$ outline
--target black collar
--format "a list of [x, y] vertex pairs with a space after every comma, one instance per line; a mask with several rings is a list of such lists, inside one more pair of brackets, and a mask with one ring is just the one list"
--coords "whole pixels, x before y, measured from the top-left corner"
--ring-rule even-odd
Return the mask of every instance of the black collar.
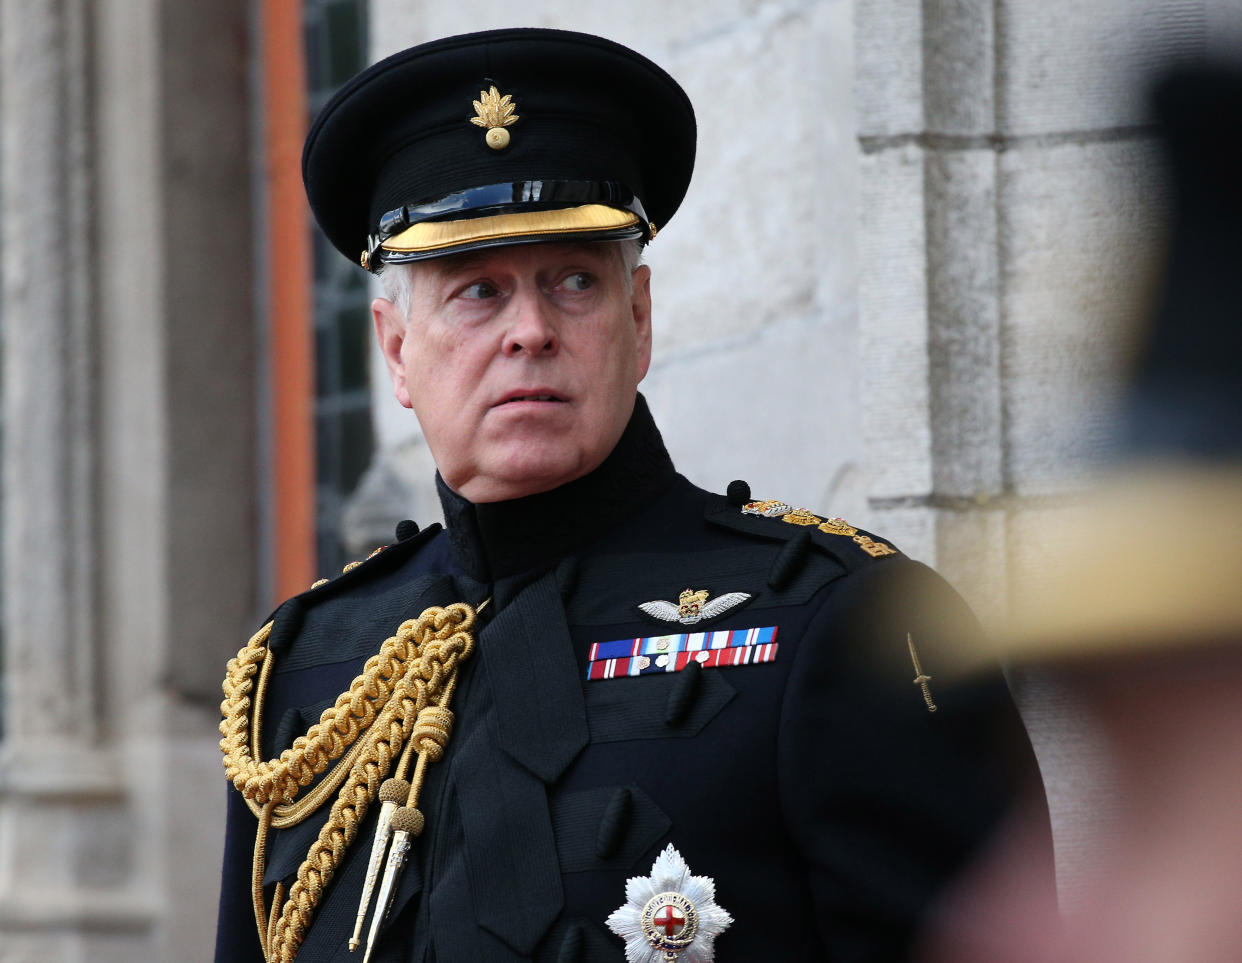
[[455, 559], [470, 576], [483, 582], [551, 565], [639, 511], [675, 479], [675, 470], [642, 395], [637, 396], [632, 417], [612, 453], [591, 473], [554, 490], [504, 502], [474, 504], [450, 489], [437, 472], [436, 482]]

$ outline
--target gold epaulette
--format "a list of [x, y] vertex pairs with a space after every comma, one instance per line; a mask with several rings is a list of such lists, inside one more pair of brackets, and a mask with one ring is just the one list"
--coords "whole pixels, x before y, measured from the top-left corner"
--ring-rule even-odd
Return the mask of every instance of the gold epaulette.
[[814, 530], [825, 535], [848, 539], [860, 550], [873, 558], [881, 558], [899, 554], [898, 550], [852, 525], [840, 517], [822, 517], [804, 508], [795, 508], [781, 500], [752, 500], [743, 505], [739, 510], [741, 514], [777, 521]]

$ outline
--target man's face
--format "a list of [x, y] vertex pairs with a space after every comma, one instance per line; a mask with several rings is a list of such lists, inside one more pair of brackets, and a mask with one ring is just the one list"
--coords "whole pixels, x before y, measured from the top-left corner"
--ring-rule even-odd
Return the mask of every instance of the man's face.
[[534, 243], [474, 251], [419, 263], [414, 267], [412, 303], [408, 318], [382, 297], [371, 304], [376, 330], [400, 404], [414, 409], [442, 477], [453, 490], [475, 502], [499, 501], [549, 490], [591, 472], [611, 452], [631, 416], [637, 387], [649, 367], [651, 345], [649, 268], [641, 266], [629, 277], [616, 243]]

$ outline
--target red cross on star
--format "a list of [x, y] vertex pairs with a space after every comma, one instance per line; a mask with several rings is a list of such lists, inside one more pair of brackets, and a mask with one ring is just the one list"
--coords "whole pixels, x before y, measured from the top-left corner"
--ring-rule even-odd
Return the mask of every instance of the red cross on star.
[[665, 905], [658, 910], [653, 919], [653, 926], [664, 929], [666, 938], [674, 936], [684, 927], [686, 919], [673, 905]]

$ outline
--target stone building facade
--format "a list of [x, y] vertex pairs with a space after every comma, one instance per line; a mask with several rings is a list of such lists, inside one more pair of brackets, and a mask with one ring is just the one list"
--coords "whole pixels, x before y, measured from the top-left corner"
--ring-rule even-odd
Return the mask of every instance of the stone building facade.
[[[1025, 559], [1074, 490], [1080, 456], [1101, 447], [1127, 325], [1136, 315], [1160, 237], [1138, 78], [1155, 64], [1242, 33], [1242, 0], [637, 0], [629, 5], [539, 0], [522, 7], [525, 23], [602, 32], [649, 55], [685, 84], [700, 118], [699, 170], [683, 209], [651, 247], [657, 352], [644, 389], [680, 469], [714, 490], [742, 476], [758, 495], [850, 517], [941, 569], [992, 624], [1003, 618], [1011, 591], [1037, 577]], [[264, 386], [261, 259], [254, 243], [265, 168], [255, 148], [256, 3], [161, 0], [0, 0], [0, 151], [3, 357], [3, 729], [0, 733], [0, 962], [210, 959], [224, 794], [214, 731], [219, 671], [263, 613]], [[1088, 775], [1101, 759], [1086, 722], [1054, 687], [1019, 679], [1052, 797], [1062, 891], [1071, 900], [1092, 841], [1106, 828], [1108, 783]], [[412, 417], [392, 400], [375, 365], [375, 462], [347, 517], [360, 547], [400, 517], [435, 518], [429, 459]], [[435, 36], [513, 23], [509, 3], [370, 0], [374, 57]]]
[[222, 660], [244, 642], [258, 612], [256, 536], [258, 344], [253, 295], [248, 33], [250, 10], [242, 0], [198, 4], [149, 0], [5, 0], [0, 5], [3, 377], [3, 717], [0, 735], [0, 958], [4, 963], [188, 961], [210, 958], [224, 800], [213, 728]]

